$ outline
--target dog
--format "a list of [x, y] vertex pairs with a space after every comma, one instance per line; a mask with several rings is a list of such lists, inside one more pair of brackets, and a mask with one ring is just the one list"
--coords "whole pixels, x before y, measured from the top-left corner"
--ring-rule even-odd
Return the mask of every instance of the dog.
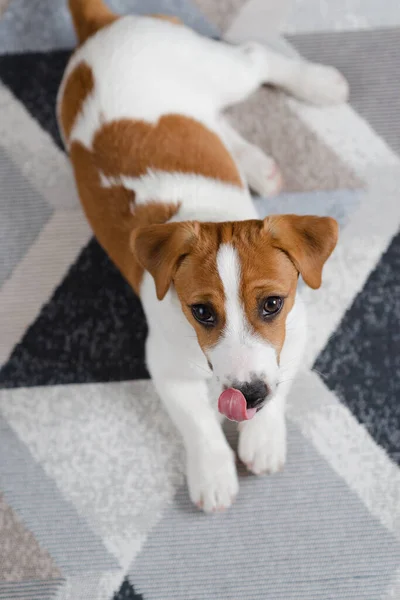
[[348, 94], [347, 81], [334, 68], [279, 56], [256, 42], [236, 46], [202, 37], [174, 18], [161, 15], [118, 17], [100, 0], [68, 0], [79, 44], [66, 69], [57, 98], [57, 114], [61, 134], [72, 164], [79, 197], [97, 240], [141, 299], [149, 327], [145, 356], [154, 385], [165, 407], [182, 436], [186, 451], [187, 484], [192, 502], [208, 513], [228, 508], [239, 491], [235, 457], [224, 435], [221, 421], [226, 418], [239, 422], [238, 456], [253, 474], [274, 473], [283, 468], [286, 456], [285, 400], [301, 360], [306, 340], [305, 308], [297, 291], [299, 275], [310, 288], [320, 288], [323, 267], [337, 243], [338, 225], [332, 217], [272, 215], [262, 220], [258, 218], [249, 189], [264, 196], [278, 192], [282, 180], [275, 161], [239, 135], [224, 116], [224, 109], [242, 101], [263, 84], [273, 85], [302, 100], [321, 105], [345, 102]]

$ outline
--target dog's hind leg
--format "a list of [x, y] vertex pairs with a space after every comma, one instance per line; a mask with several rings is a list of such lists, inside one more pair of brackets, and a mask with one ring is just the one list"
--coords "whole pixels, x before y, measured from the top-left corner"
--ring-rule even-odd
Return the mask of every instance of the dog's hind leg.
[[314, 63], [299, 59], [291, 59], [263, 48], [266, 55], [266, 60], [268, 72], [267, 81], [263, 82], [281, 88], [288, 93], [299, 99], [315, 105], [330, 105], [343, 103], [347, 100], [349, 91], [347, 81], [339, 71], [335, 68], [330, 66]]
[[244, 139], [230, 124], [223, 116], [220, 122], [222, 136], [236, 162], [250, 189], [262, 196], [270, 196], [279, 192], [282, 186], [282, 177], [278, 166], [273, 158], [264, 153], [261, 149]]
[[[221, 111], [226, 107], [240, 102], [245, 99], [261, 85], [266, 84], [278, 87], [297, 98], [316, 105], [327, 105], [345, 102], [348, 96], [348, 85], [346, 80], [335, 68], [302, 60], [292, 59], [274, 52], [260, 44], [251, 42], [238, 46], [231, 46], [227, 44], [221, 44], [213, 51], [216, 59], [212, 71], [214, 89], [218, 92], [218, 107]], [[215, 74], [215, 66], [219, 67]]]

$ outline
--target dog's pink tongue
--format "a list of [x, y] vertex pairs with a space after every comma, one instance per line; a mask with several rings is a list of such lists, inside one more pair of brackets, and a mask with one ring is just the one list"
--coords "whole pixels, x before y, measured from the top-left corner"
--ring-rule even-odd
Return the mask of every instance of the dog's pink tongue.
[[240, 391], [233, 388], [229, 388], [220, 395], [218, 402], [218, 411], [230, 420], [238, 422], [251, 419], [256, 414], [256, 409], [254, 408], [247, 409], [247, 405], [245, 397]]

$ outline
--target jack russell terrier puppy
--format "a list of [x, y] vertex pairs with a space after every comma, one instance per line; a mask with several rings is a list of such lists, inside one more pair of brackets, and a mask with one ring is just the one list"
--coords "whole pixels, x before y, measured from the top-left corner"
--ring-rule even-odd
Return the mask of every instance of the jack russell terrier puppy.
[[208, 513], [229, 507], [239, 490], [234, 455], [226, 440], [220, 423], [223, 417], [239, 422], [239, 457], [254, 474], [275, 473], [285, 465], [286, 452], [285, 399], [301, 359], [306, 336], [305, 311], [296, 290], [299, 274], [312, 289], [320, 287], [323, 266], [337, 243], [338, 227], [334, 219], [314, 216], [275, 215], [259, 220], [248, 188], [264, 196], [278, 191], [282, 180], [274, 160], [241, 137], [222, 115], [225, 108], [242, 101], [263, 84], [278, 86], [298, 98], [319, 105], [345, 102], [348, 94], [347, 82], [335, 69], [278, 55], [256, 43], [247, 43], [238, 47], [202, 37], [173, 18], [160, 15], [118, 17], [100, 0], [68, 0], [80, 46], [70, 60], [59, 91], [57, 109], [60, 129], [71, 160], [81, 202], [97, 239], [141, 299], [150, 329], [146, 345], [147, 365], [160, 398], [183, 438], [186, 449], [188, 485], [191, 501]]

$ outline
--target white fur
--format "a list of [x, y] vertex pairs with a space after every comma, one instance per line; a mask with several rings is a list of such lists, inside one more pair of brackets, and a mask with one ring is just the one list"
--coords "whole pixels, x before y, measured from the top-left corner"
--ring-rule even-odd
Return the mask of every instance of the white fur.
[[252, 472], [258, 475], [268, 473], [274, 473], [282, 469], [286, 460], [286, 434], [285, 411], [286, 398], [289, 392], [302, 359], [306, 340], [306, 318], [305, 309], [300, 297], [297, 297], [294, 305], [287, 318], [286, 325], [286, 335], [284, 345], [281, 352], [279, 370], [279, 377], [275, 394], [262, 410], [258, 412], [252, 420], [241, 423], [239, 427], [240, 432], [238, 453], [240, 458]]
[[[238, 492], [238, 483], [233, 455], [224, 436], [216, 408], [216, 400], [221, 390], [220, 383], [215, 377], [217, 366], [211, 374], [205, 357], [198, 344], [192, 328], [183, 314], [175, 291], [171, 289], [161, 303], [157, 300], [153, 279], [146, 273], [141, 291], [141, 297], [150, 329], [146, 350], [147, 363], [157, 390], [170, 416], [182, 435], [187, 453], [187, 475], [190, 496], [194, 503], [208, 512], [228, 507]], [[241, 424], [239, 443], [239, 456], [255, 474], [278, 471], [284, 465], [286, 454], [285, 399], [301, 360], [306, 336], [305, 312], [301, 301], [299, 297], [287, 318], [287, 335], [281, 354], [279, 370], [273, 369], [277, 390], [274, 397], [252, 420]], [[235, 294], [227, 306], [233, 333], [247, 330], [242, 318], [242, 311]], [[260, 351], [267, 356], [269, 366], [276, 364], [276, 353], [267, 346]], [[236, 284], [237, 270], [229, 283], [225, 271], [221, 269], [227, 288]], [[250, 358], [260, 365], [257, 355], [250, 350]], [[218, 349], [215, 354], [211, 352], [210, 357], [216, 362], [218, 354]], [[247, 365], [254, 364], [246, 357]], [[225, 267], [230, 266], [225, 259]], [[224, 339], [220, 347], [224, 348]]]
[[123, 176], [116, 178], [107, 177], [102, 174], [101, 181], [104, 187], [122, 184], [125, 188], [135, 191], [135, 204], [145, 204], [153, 199], [168, 203], [175, 202], [181, 204], [181, 208], [173, 221], [197, 220], [217, 222], [228, 220], [242, 220], [258, 217], [248, 189], [228, 184], [199, 175], [154, 170], [138, 178]]
[[241, 269], [240, 261], [236, 250], [231, 244], [221, 244], [217, 254], [217, 267], [219, 276], [222, 282], [225, 296], [225, 303], [226, 325], [222, 336], [217, 345], [207, 352], [220, 385], [219, 393], [221, 393], [224, 385], [230, 388], [234, 382], [244, 383], [249, 382], [255, 377], [265, 381], [273, 391], [276, 387], [278, 370], [277, 354], [273, 347], [252, 331], [245, 314], [240, 297]]
[[[235, 47], [204, 38], [186, 27], [151, 18], [130, 16], [120, 19], [91, 38], [73, 55], [65, 74], [59, 96], [60, 100], [69, 72], [83, 60], [89, 65], [94, 75], [95, 85], [73, 127], [70, 141], [77, 140], [90, 149], [96, 131], [103, 123], [122, 118], [141, 119], [154, 123], [163, 115], [172, 113], [192, 117], [220, 135], [235, 160], [245, 182], [262, 194], [278, 191], [280, 176], [272, 159], [245, 140], [230, 127], [221, 114], [224, 108], [243, 100], [263, 83], [271, 83], [282, 87], [297, 97], [320, 104], [346, 100], [347, 84], [336, 70], [293, 60], [275, 54], [257, 43]], [[210, 395], [207, 383], [212, 374], [192, 328], [184, 316], [173, 288], [161, 303], [157, 300], [154, 283], [149, 274], [145, 274], [141, 290], [141, 297], [150, 330], [147, 342], [147, 363], [160, 397], [182, 435], [187, 451], [187, 476], [191, 499], [208, 512], [229, 506], [239, 489], [234, 458], [223, 434], [215, 408], [216, 397]], [[275, 471], [284, 464], [286, 452], [286, 434], [284, 416], [285, 398], [300, 360], [305, 330], [304, 313], [298, 299], [288, 318], [286, 338], [278, 367], [275, 350], [252, 333], [239, 299], [240, 266], [238, 257], [233, 247], [223, 246], [218, 253], [218, 268], [226, 296], [227, 325], [221, 343], [209, 351], [214, 367], [213, 381], [244, 377], [254, 371], [265, 374], [271, 387], [277, 386], [275, 397], [250, 421], [241, 425], [239, 454], [254, 472]], [[138, 178], [108, 178], [101, 174], [102, 185], [107, 187], [119, 184], [134, 190], [137, 203], [179, 201], [182, 205], [174, 220], [226, 221], [255, 218], [256, 214], [247, 187], [241, 188], [196, 175], [155, 171]]]
[[159, 302], [156, 297], [154, 283], [149, 275], [145, 275], [141, 291], [141, 298], [150, 327], [150, 331], [146, 346], [147, 363], [157, 390], [170, 416], [181, 433], [185, 444], [187, 455], [187, 477], [191, 500], [208, 513], [230, 505], [238, 491], [238, 482], [233, 454], [227, 443], [214, 407], [211, 405], [207, 381], [212, 377], [207, 361], [198, 344], [193, 330], [183, 314], [176, 293], [171, 289], [163, 301]]

